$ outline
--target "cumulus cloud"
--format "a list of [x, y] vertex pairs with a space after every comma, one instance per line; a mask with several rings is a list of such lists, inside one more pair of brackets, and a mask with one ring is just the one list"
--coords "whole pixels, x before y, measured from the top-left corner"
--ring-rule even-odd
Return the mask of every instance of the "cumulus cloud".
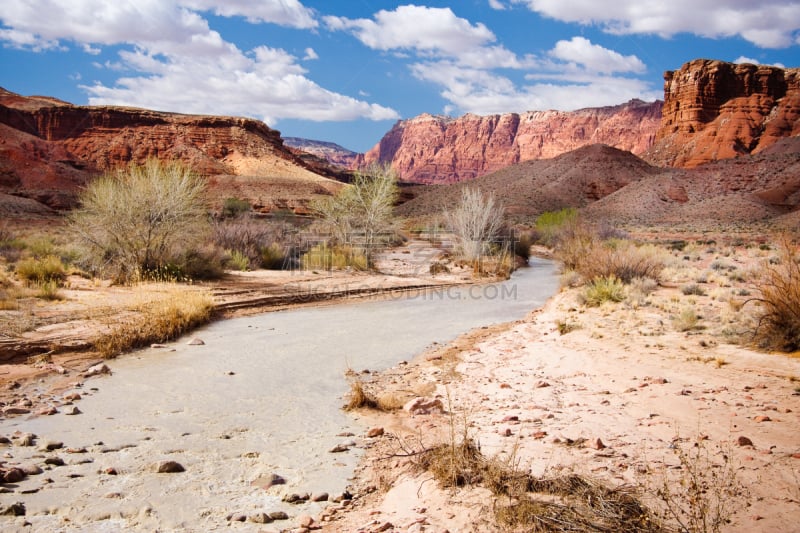
[[628, 72], [640, 73], [646, 70], [644, 63], [634, 55], [624, 56], [615, 51], [593, 44], [587, 39], [577, 36], [568, 41], [563, 40], [556, 43], [554, 49], [550, 51], [550, 55], [558, 59], [583, 66], [586, 70], [603, 73]]
[[506, 5], [501, 2], [502, 1], [496, 0], [489, 0], [489, 5], [492, 9], [499, 10], [504, 10], [506, 9]]
[[668, 3], [661, 0], [617, 0], [613, 2], [594, 2], [582, 0], [511, 0], [515, 3], [527, 5], [530, 10], [560, 21], [599, 25], [607, 32], [617, 34], [653, 34], [667, 37], [684, 32], [711, 38], [739, 36], [762, 48], [777, 48], [790, 46], [794, 42], [800, 42], [800, 4], [795, 0], [762, 0], [758, 1], [732, 0], [672, 0]]
[[738, 64], [746, 64], [761, 65], [765, 64], [770, 66], [774, 66], [780, 68], [785, 68], [785, 65], [781, 63], [764, 63], [759, 61], [755, 59], [744, 56], [740, 56], [732, 62]]
[[319, 57], [315, 50], [309, 47], [305, 49], [305, 54], [303, 58], [305, 60], [314, 60], [319, 59]]
[[[413, 6], [400, 6], [393, 11], [381, 10], [370, 19], [350, 19], [342, 17], [324, 17], [328, 29], [349, 32], [369, 48], [407, 56], [412, 75], [418, 79], [438, 86], [442, 97], [447, 101], [445, 112], [469, 112], [481, 114], [542, 109], [566, 109], [615, 104], [624, 99], [636, 98], [655, 99], [661, 97], [661, 92], [652, 91], [646, 82], [622, 76], [643, 73], [647, 66], [634, 55], [626, 56], [593, 43], [581, 36], [559, 42], [543, 58], [531, 54], [520, 56], [503, 46], [486, 26], [459, 17], [449, 8]], [[511, 77], [523, 78], [522, 83], [516, 82]], [[501, 69], [515, 74], [501, 73]]]
[[[214, 0], [11, 0], [4, 0], [0, 38], [12, 46], [39, 50], [76, 44], [87, 53], [94, 54], [103, 46], [120, 45], [119, 62], [94, 63], [100, 68], [129, 73], [110, 86], [99, 83], [84, 85], [92, 105], [117, 104], [191, 113], [241, 115], [259, 117], [272, 124], [281, 119], [294, 118], [314, 120], [395, 119], [400, 117], [393, 109], [363, 101], [325, 89], [310, 79], [298, 59], [284, 50], [262, 46], [244, 52], [211, 28], [202, 13], [208, 11], [220, 16], [241, 16], [253, 23], [273, 23], [298, 28], [312, 28], [318, 25], [313, 13], [297, 0], [228, 1]], [[317, 58], [314, 50], [305, 49], [305, 59]]]
[[435, 8], [412, 5], [400, 6], [393, 11], [381, 10], [374, 15], [374, 19], [351, 19], [333, 16], [323, 17], [330, 30], [348, 31], [357, 37], [362, 43], [371, 48], [385, 51], [395, 49], [450, 55], [457, 55], [462, 52], [476, 49], [496, 40], [495, 35], [484, 25], [480, 23], [473, 25], [467, 20], [456, 16], [450, 8]]

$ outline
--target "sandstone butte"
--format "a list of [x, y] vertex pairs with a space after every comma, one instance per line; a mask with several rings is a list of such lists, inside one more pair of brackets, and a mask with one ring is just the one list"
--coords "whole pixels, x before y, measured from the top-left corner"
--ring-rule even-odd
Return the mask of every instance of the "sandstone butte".
[[665, 72], [663, 118], [652, 148], [644, 155], [644, 159], [661, 166], [694, 167], [708, 162], [761, 152], [783, 138], [800, 135], [800, 68], [784, 69], [765, 65], [735, 64], [714, 60], [698, 59], [684, 64], [679, 70]]
[[357, 163], [391, 162], [403, 181], [428, 184], [456, 182], [474, 178], [525, 160], [550, 158], [586, 145], [601, 143], [638, 154], [651, 147], [660, 124], [662, 101], [647, 103], [638, 99], [621, 105], [572, 111], [536, 111], [483, 116], [468, 114], [458, 118], [425, 114], [406, 120], [398, 121], [379, 143], [360, 158]]
[[122, 107], [77, 106], [49, 97], [24, 97], [0, 88], [0, 192], [33, 198], [53, 208], [67, 208], [74, 202], [76, 191], [95, 175], [132, 162], [142, 163], [149, 157], [181, 160], [213, 181], [215, 176], [249, 176], [295, 178], [300, 180], [325, 181], [309, 169], [308, 165], [283, 145], [279, 132], [256, 120], [234, 117], [188, 115]]

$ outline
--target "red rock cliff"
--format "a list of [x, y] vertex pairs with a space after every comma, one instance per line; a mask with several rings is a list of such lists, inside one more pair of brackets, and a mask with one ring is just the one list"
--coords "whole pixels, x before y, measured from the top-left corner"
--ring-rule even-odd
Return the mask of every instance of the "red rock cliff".
[[469, 114], [456, 118], [424, 114], [408, 120], [400, 121], [383, 137], [379, 143], [359, 159], [357, 163], [391, 162], [404, 181], [420, 183], [450, 183], [477, 177], [521, 161], [553, 157], [586, 145], [601, 143], [638, 154], [648, 149], [654, 140], [661, 118], [661, 102], [646, 103], [638, 100], [633, 100], [625, 104], [609, 107], [583, 109], [571, 112], [543, 111], [484, 116]]
[[693, 167], [707, 162], [760, 152], [785, 137], [800, 135], [800, 68], [784, 69], [764, 65], [736, 64], [713, 60], [698, 59], [684, 64], [679, 70], [665, 72], [663, 120], [654, 145], [644, 156], [649, 162], [664, 166]]
[[31, 197], [57, 208], [70, 206], [78, 188], [94, 175], [132, 162], [141, 163], [150, 157], [183, 161], [203, 175], [276, 175], [287, 176], [311, 174], [299, 158], [283, 146], [280, 133], [255, 120], [233, 117], [187, 115], [119, 107], [76, 106], [47, 97], [25, 97], [0, 89], [0, 191]]

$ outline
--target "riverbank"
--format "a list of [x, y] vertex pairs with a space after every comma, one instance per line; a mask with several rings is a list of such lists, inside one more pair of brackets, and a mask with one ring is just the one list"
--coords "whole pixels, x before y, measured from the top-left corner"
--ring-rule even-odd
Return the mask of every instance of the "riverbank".
[[[477, 476], [462, 486], [442, 488], [422, 459], [440, 444], [455, 450], [465, 437], [479, 446], [481, 455], [528, 479], [552, 479], [573, 474], [608, 487], [636, 487], [641, 502], [659, 512], [680, 502], [685, 511], [676, 515], [686, 522], [691, 512], [722, 519], [721, 531], [792, 531], [800, 519], [800, 358], [757, 352], [747, 346], [755, 309], [742, 303], [753, 288], [752, 270], [772, 252], [762, 247], [693, 246], [674, 253], [661, 285], [626, 297], [624, 302], [591, 307], [582, 303], [581, 288], [567, 288], [523, 320], [466, 335], [446, 346], [437, 346], [406, 364], [362, 380], [366, 393], [388, 395], [414, 390], [423, 399], [392, 412], [360, 411], [358, 415], [368, 422], [367, 449], [350, 492], [357, 495], [349, 506], [333, 506], [317, 518], [323, 532], [425, 531], [478, 532], [530, 530], [530, 524], [507, 524], [512, 512], [497, 512], [534, 495], [524, 493], [511, 498], [493, 493], [489, 483]], [[691, 486], [694, 475], [704, 487], [691, 502], [681, 487]], [[550, 502], [567, 501], [538, 494]]]

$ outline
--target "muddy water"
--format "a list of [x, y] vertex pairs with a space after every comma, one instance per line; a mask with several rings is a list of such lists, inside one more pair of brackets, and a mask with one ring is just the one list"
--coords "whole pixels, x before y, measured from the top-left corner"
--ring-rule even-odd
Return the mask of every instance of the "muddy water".
[[[20, 482], [13, 493], [0, 494], [0, 503], [24, 502], [34, 530], [71, 531], [117, 531], [121, 529], [210, 531], [229, 527], [226, 517], [232, 512], [247, 515], [284, 509], [291, 515], [316, 513], [322, 504], [294, 506], [280, 502], [282, 492], [342, 493], [360, 455], [357, 447], [342, 453], [329, 453], [335, 445], [352, 440], [357, 443], [365, 428], [340, 409], [347, 386], [344, 374], [347, 368], [379, 370], [411, 358], [434, 342], [445, 342], [474, 327], [518, 319], [541, 304], [556, 290], [557, 281], [553, 264], [533, 259], [530, 266], [502, 284], [466, 287], [316, 308], [301, 309], [217, 322], [192, 334], [206, 343], [201, 346], [189, 346], [184, 338], [165, 349], [147, 349], [109, 363], [114, 375], [88, 380], [79, 391], [85, 396], [77, 404], [82, 414], [0, 421], [0, 436], [18, 431], [37, 433], [39, 446], [47, 441], [62, 441], [65, 448], [86, 449], [86, 453], [46, 452], [15, 446], [7, 449], [13, 462], [43, 465], [45, 457], [58, 456], [67, 463]], [[151, 466], [162, 460], [175, 460], [187, 469], [181, 474], [157, 474]], [[282, 476], [288, 484], [266, 490], [253, 485], [274, 472]], [[258, 530], [259, 524], [237, 524], [239, 530]], [[2, 526], [22, 524], [7, 520]], [[105, 473], [111, 467], [117, 475]]]

